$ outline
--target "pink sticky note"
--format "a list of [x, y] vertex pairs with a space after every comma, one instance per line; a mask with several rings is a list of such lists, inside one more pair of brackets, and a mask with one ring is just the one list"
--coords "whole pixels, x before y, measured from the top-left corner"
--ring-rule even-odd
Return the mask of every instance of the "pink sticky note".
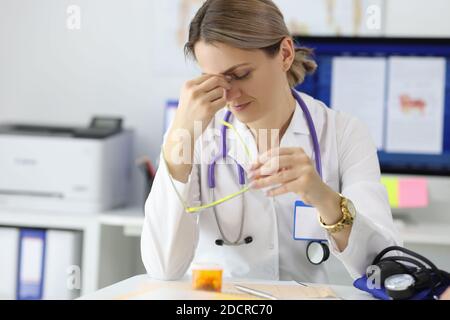
[[408, 179], [399, 179], [399, 208], [415, 208], [424, 207], [428, 206], [429, 202], [428, 191], [427, 179], [423, 178], [412, 178]]

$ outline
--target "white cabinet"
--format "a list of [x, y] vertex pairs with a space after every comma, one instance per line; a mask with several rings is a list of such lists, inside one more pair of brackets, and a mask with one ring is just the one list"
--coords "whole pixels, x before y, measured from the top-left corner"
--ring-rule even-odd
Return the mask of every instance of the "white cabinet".
[[[80, 232], [82, 237], [81, 262], [79, 269], [75, 268], [70, 276], [81, 276], [81, 296], [101, 288], [140, 273], [144, 272], [140, 257], [139, 237], [129, 237], [126, 233], [129, 227], [133, 230], [133, 235], [138, 235], [143, 219], [143, 211], [138, 208], [130, 208], [128, 209], [120, 209], [102, 213], [82, 214], [71, 214], [55, 212], [0, 210], [0, 226], [20, 228], [32, 228], [58, 230], [71, 230]], [[2, 259], [0, 269], [8, 267], [18, 263], [16, 258]], [[13, 282], [1, 282], [0, 286], [15, 284], [15, 278]], [[133, 225], [133, 221], [139, 221], [140, 225]], [[4, 296], [0, 298], [15, 298], [10, 296]], [[2, 243], [6, 246], [12, 244]], [[5, 228], [11, 230], [13, 228]]]

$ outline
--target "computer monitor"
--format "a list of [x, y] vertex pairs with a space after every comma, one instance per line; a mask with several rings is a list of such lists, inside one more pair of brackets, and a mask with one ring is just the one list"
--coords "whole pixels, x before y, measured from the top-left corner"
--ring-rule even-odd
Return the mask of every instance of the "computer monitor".
[[[377, 110], [354, 110], [366, 117], [365, 121], [375, 134], [382, 173], [425, 175], [441, 175], [450, 176], [450, 39], [392, 38], [302, 37], [294, 37], [297, 46], [313, 47], [318, 68], [314, 74], [306, 77], [304, 82], [296, 88], [334, 108], [333, 102], [340, 101], [341, 107], [346, 101], [356, 106], [358, 101], [369, 102], [360, 104]], [[372, 71], [359, 78], [361, 83], [351, 84], [357, 77], [352, 78], [351, 69], [356, 73], [358, 66]], [[357, 98], [351, 100], [352, 88]], [[365, 84], [372, 86], [374, 90], [362, 87]], [[410, 94], [401, 94], [402, 90]], [[357, 87], [364, 93], [358, 92]], [[411, 82], [411, 79], [419, 80]]]

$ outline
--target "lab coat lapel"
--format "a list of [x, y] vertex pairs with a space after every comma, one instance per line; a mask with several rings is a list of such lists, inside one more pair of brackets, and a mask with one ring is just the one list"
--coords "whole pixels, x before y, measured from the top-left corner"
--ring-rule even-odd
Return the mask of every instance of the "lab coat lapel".
[[[281, 140], [280, 145], [281, 148], [292, 147], [297, 148], [301, 147], [310, 158], [314, 161], [313, 152], [313, 147], [311, 137], [305, 115], [297, 102], [291, 122], [288, 127], [284, 135]], [[313, 108], [309, 105], [305, 101], [313, 119], [315, 125], [317, 126], [313, 114]]]

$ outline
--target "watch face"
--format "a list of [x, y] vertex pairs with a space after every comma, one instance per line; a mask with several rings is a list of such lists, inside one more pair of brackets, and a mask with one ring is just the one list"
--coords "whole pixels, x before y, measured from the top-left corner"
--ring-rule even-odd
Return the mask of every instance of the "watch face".
[[349, 211], [353, 218], [354, 216], [355, 218], [356, 213], [356, 209], [354, 205], [351, 200], [347, 199], [347, 207]]

